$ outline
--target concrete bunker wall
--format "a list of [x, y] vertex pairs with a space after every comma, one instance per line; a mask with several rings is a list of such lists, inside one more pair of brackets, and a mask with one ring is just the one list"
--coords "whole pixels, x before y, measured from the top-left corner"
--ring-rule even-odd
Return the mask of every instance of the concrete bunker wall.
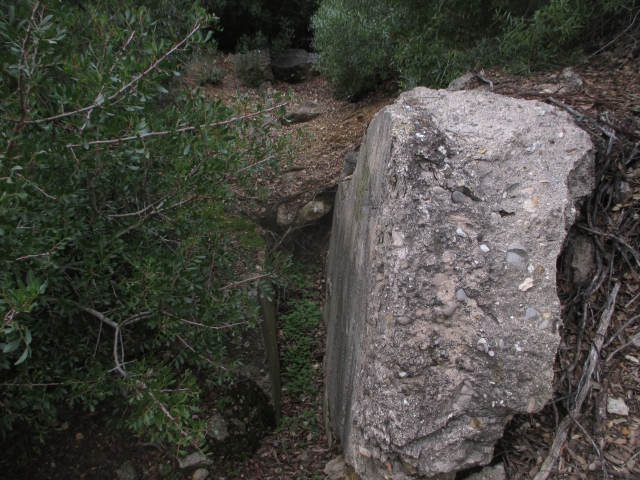
[[551, 396], [552, 367], [559, 339], [560, 304], [555, 290], [556, 260], [581, 199], [593, 189], [593, 146], [587, 134], [575, 125], [568, 115], [553, 106], [476, 91], [447, 92], [419, 88], [402, 95], [397, 102], [378, 113], [367, 130], [353, 175], [343, 181], [337, 193], [327, 275], [328, 300], [327, 385], [331, 420], [344, 448], [346, 461], [364, 478], [451, 477], [458, 471], [490, 462], [494, 446], [512, 413], [539, 411]]

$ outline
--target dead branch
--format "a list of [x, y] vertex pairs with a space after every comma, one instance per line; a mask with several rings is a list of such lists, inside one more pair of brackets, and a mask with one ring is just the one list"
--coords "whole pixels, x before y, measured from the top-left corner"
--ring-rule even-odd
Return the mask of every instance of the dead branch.
[[250, 278], [229, 284], [219, 289], [222, 290], [227, 290], [232, 289], [247, 283], [260, 280], [264, 278], [268, 278], [271, 274], [261, 274]]
[[[579, 416], [582, 405], [588, 394], [591, 388], [591, 377], [599, 361], [600, 352], [604, 343], [605, 335], [608, 328], [615, 309], [615, 303], [620, 288], [620, 284], [616, 283], [608, 299], [606, 307], [602, 315], [598, 329], [588, 357], [585, 363], [582, 376], [578, 384], [578, 387], [576, 392], [575, 403], [568, 416], [564, 418], [558, 427], [554, 441], [547, 457], [543, 463], [539, 471], [534, 478], [534, 480], [546, 480], [555, 467], [560, 455], [568, 434], [569, 430], [574, 418]], [[605, 478], [609, 478], [604, 463], [602, 465]]]

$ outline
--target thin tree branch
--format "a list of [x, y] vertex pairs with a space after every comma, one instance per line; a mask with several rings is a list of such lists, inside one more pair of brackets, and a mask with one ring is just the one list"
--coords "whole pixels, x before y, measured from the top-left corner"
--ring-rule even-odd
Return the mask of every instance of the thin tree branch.
[[59, 200], [56, 197], [48, 194], [43, 190], [20, 174], [16, 172], [13, 173], [19, 178], [25, 181], [29, 185], [31, 186], [42, 194], [47, 198], [55, 201]]
[[111, 320], [101, 313], [93, 309], [89, 308], [82, 308], [84, 311], [99, 319], [101, 321], [113, 328], [116, 329], [119, 327], [117, 323]]
[[15, 262], [25, 260], [33, 258], [38, 258], [47, 257], [51, 254], [48, 252], [46, 253], [38, 254], [26, 255], [18, 258], [13, 261]]
[[[149, 73], [155, 69], [161, 62], [178, 49], [202, 27], [197, 22], [191, 32], [182, 40], [176, 44], [163, 55], [155, 60], [147, 69], [118, 90], [108, 98], [109, 101], [113, 101], [120, 95], [134, 85]], [[103, 102], [99, 103], [95, 102], [92, 105], [69, 112], [37, 120], [27, 121], [22, 121], [13, 119], [10, 121], [18, 122], [25, 124], [38, 124], [53, 121], [89, 111], [100, 106]]]
[[160, 208], [164, 202], [169, 196], [169, 194], [161, 199], [136, 212], [123, 214], [117, 214], [107, 215], [108, 218], [121, 218], [133, 216], [138, 216], [144, 213], [158, 205], [158, 208]]
[[[191, 132], [198, 129], [211, 128], [218, 126], [230, 124], [239, 121], [255, 117], [265, 113], [270, 112], [290, 103], [291, 102], [285, 102], [272, 107], [254, 113], [231, 118], [229, 120], [200, 125], [199, 127], [191, 126], [184, 127], [174, 130], [170, 130], [151, 132], [108, 140], [99, 140], [88, 142], [88, 145], [110, 145], [140, 139], [158, 136], [165, 136], [170, 134]], [[67, 148], [75, 148], [82, 147], [82, 144], [67, 144]]]
[[260, 280], [264, 278], [268, 278], [271, 274], [263, 274], [243, 280], [229, 284], [219, 289], [222, 291], [223, 290], [229, 290], [250, 282]]

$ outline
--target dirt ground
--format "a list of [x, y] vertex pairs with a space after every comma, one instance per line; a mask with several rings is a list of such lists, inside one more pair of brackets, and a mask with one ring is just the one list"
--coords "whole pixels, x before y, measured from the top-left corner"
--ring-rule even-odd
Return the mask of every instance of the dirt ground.
[[[555, 397], [539, 414], [516, 416], [508, 426], [503, 441], [496, 446], [494, 463], [504, 462], [510, 480], [553, 478], [590, 479], [603, 478], [640, 479], [640, 352], [633, 342], [640, 329], [634, 322], [640, 306], [640, 264], [638, 231], [640, 207], [640, 169], [638, 148], [640, 139], [640, 77], [634, 57], [603, 54], [574, 67], [584, 84], [573, 91], [557, 92], [562, 82], [562, 68], [526, 77], [510, 75], [497, 69], [480, 73], [484, 80], [492, 81], [494, 92], [526, 99], [554, 99], [593, 119], [580, 119], [599, 144], [598, 177], [600, 196], [593, 196], [594, 213], [585, 211], [579, 222], [601, 244], [599, 280], [585, 285], [573, 285], [561, 272], [558, 277], [558, 291], [564, 306], [562, 341], [556, 361]], [[391, 87], [353, 103], [333, 98], [327, 80], [317, 76], [297, 85], [274, 83], [273, 90], [292, 90], [294, 104], [310, 101], [320, 104], [323, 115], [307, 123], [283, 127], [286, 132], [300, 131], [304, 141], [291, 164], [281, 165], [282, 173], [262, 180], [270, 194], [260, 200], [239, 196], [238, 211], [252, 218], [275, 218], [276, 207], [286, 201], [303, 203], [324, 192], [335, 191], [346, 153], [356, 150], [373, 115], [399, 94]], [[146, 444], [122, 431], [105, 428], [102, 416], [75, 412], [72, 421], [36, 454], [25, 468], [7, 475], [0, 471], [0, 478], [27, 479], [116, 478], [116, 468], [130, 460], [141, 478], [154, 480], [191, 478], [181, 472], [175, 459], [159, 445]], [[339, 446], [328, 447], [322, 419], [322, 356], [324, 352], [324, 331], [321, 325], [315, 333], [312, 354], [317, 395], [300, 399], [283, 395], [283, 413], [287, 425], [262, 437], [254, 454], [243, 460], [214, 458], [210, 479], [322, 479], [325, 463], [340, 454]], [[588, 355], [615, 283], [620, 284], [605, 341], [610, 343], [599, 352], [593, 383], [581, 409], [573, 413], [575, 419], [551, 469], [545, 475], [544, 466], [562, 419], [568, 415]], [[317, 266], [312, 285], [321, 300], [324, 278], [323, 266], [328, 244], [330, 221], [297, 233], [296, 241], [306, 247], [306, 259]], [[257, 100], [261, 90], [241, 87], [230, 63], [220, 56], [214, 61], [227, 72], [219, 84], [202, 87], [211, 99], [227, 99], [241, 91]], [[610, 398], [624, 401], [629, 414], [612, 414], [606, 409]], [[488, 88], [488, 83], [478, 78], [468, 88]], [[287, 232], [274, 227], [267, 235], [275, 239]], [[190, 73], [192, 79], [199, 75], [197, 64]], [[5, 447], [5, 453], [20, 453]]]

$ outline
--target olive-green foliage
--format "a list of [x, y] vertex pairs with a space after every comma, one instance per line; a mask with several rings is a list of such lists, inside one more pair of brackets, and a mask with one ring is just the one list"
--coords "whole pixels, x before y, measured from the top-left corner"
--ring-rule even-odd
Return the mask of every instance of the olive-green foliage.
[[236, 67], [236, 73], [242, 84], [249, 87], [258, 87], [265, 81], [265, 77], [263, 68], [267, 54], [263, 50], [257, 49], [242, 54], [238, 57]]
[[314, 301], [308, 298], [290, 300], [289, 304], [290, 312], [281, 316], [285, 345], [282, 356], [283, 369], [286, 377], [285, 385], [290, 395], [297, 396], [304, 393], [308, 394], [314, 392], [313, 375], [313, 369], [310, 358], [314, 331], [321, 319], [321, 311], [319, 305]]
[[0, 435], [17, 428], [42, 433], [59, 423], [57, 408], [62, 402], [94, 410], [101, 401], [114, 420], [153, 440], [179, 448], [204, 442], [204, 422], [192, 417], [199, 409], [199, 394], [195, 371], [206, 369], [209, 381], [223, 382], [230, 371], [224, 348], [241, 328], [250, 327], [258, 316], [257, 302], [242, 288], [221, 289], [236, 280], [235, 275], [245, 256], [241, 247], [258, 244], [247, 223], [229, 215], [225, 207], [234, 198], [227, 185], [231, 177], [239, 188], [252, 184], [263, 169], [272, 168], [286, 146], [286, 136], [275, 140], [267, 107], [284, 115], [271, 98], [253, 110], [242, 97], [231, 103], [209, 102], [197, 91], [174, 90], [181, 66], [171, 51], [187, 49], [208, 39], [199, 32], [214, 20], [199, 9], [181, 13], [188, 36], [184, 42], [170, 22], [155, 21], [147, 8], [120, 8], [120, 1], [72, 2], [23, 0], [0, 4], [0, 230]]
[[335, 82], [338, 90], [348, 95], [356, 96], [389, 79], [398, 79], [403, 87], [408, 88], [418, 85], [442, 87], [454, 78], [478, 65], [487, 66], [505, 64], [518, 71], [524, 71], [536, 66], [560, 63], [572, 59], [599, 36], [607, 35], [627, 25], [639, 5], [636, 0], [490, 0], [323, 0], [312, 21], [315, 34], [314, 45], [320, 54], [320, 69]]

